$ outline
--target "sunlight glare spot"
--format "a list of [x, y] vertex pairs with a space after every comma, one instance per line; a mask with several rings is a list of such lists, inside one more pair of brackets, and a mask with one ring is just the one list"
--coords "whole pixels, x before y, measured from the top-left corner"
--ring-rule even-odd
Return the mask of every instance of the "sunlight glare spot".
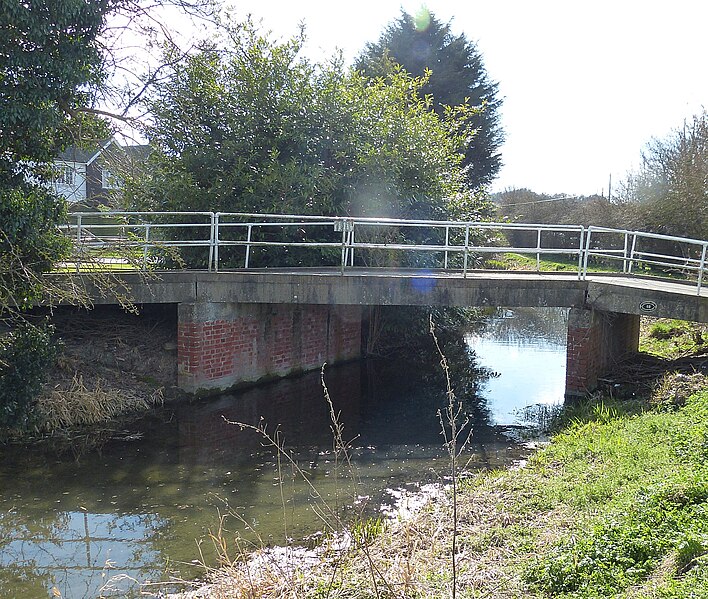
[[420, 32], [427, 30], [430, 25], [431, 18], [429, 9], [423, 4], [420, 9], [416, 13], [414, 17], [414, 22], [416, 30]]

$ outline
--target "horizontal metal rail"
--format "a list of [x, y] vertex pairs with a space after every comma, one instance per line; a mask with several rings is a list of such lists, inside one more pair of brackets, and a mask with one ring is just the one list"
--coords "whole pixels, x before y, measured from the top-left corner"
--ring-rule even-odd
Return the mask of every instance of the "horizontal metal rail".
[[[591, 258], [622, 262], [622, 273], [634, 274], [637, 265], [661, 268], [663, 277], [669, 276], [674, 271], [686, 278], [696, 276], [696, 294], [700, 295], [705, 272], [708, 241], [685, 238], [654, 233], [590, 226], [587, 230], [585, 247], [583, 254], [583, 265], [582, 278], [587, 278], [588, 264]], [[658, 252], [654, 249], [642, 250], [640, 246], [651, 242], [672, 245], [676, 252], [671, 254]], [[622, 250], [618, 249], [613, 245], [622, 245]]]
[[[231, 249], [227, 268], [252, 268], [255, 249], [267, 253], [277, 249], [287, 255], [300, 249], [318, 250], [322, 266], [339, 266], [342, 274], [355, 265], [386, 267], [401, 266], [401, 255], [416, 256], [414, 265], [460, 271], [466, 277], [475, 258], [483, 255], [516, 253], [536, 256], [536, 271], [541, 271], [541, 256], [566, 256], [577, 261], [577, 277], [586, 279], [589, 269], [635, 274], [638, 267], [653, 269], [641, 273], [656, 276], [696, 279], [696, 292], [700, 294], [706, 269], [707, 241], [651, 233], [591, 226], [514, 223], [414, 220], [377, 217], [334, 217], [311, 215], [209, 212], [124, 212], [71, 213], [69, 222], [61, 228], [74, 242], [73, 266], [78, 270], [88, 263], [109, 268], [119, 261], [136, 268], [162, 268], [179, 263], [180, 255], [169, 261], [170, 252], [180, 249], [206, 252], [196, 263], [214, 272], [224, 268], [224, 251]], [[244, 251], [240, 264], [234, 267], [235, 249]], [[610, 264], [621, 264], [621, 269], [612, 269]], [[186, 261], [194, 264], [196, 259], [190, 255]], [[268, 266], [286, 266], [271, 262]]]

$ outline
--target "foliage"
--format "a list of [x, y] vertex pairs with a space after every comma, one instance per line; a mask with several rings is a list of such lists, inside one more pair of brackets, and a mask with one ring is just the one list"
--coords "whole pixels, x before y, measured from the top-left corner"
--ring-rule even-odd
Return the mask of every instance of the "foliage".
[[401, 16], [387, 27], [376, 43], [369, 44], [357, 61], [357, 68], [368, 77], [377, 78], [389, 76], [399, 64], [413, 76], [427, 78], [420, 93], [433, 96], [431, 106], [440, 114], [444, 114], [447, 107], [468, 104], [480, 110], [467, 112], [465, 121], [467, 136], [463, 141], [465, 157], [463, 161], [470, 186], [475, 188], [488, 184], [494, 179], [502, 164], [499, 149], [504, 139], [499, 112], [503, 100], [498, 95], [498, 85], [489, 79], [477, 46], [463, 35], [453, 36], [450, 24], [444, 24], [424, 7], [418, 14], [412, 15], [402, 11]]
[[418, 94], [425, 81], [399, 73], [371, 84], [358, 73], [346, 71], [338, 60], [320, 66], [298, 57], [302, 37], [280, 44], [269, 41], [247, 24], [234, 33], [226, 49], [204, 44], [196, 54], [175, 64], [169, 77], [157, 87], [152, 102], [154, 120], [147, 133], [156, 150], [149, 165], [153, 175], [144, 187], [133, 188], [132, 201], [140, 203], [140, 193], [147, 193], [147, 207], [240, 211], [432, 218], [447, 215], [451, 207], [447, 199], [455, 196], [460, 209], [474, 209], [474, 198], [464, 191], [459, 171], [460, 156], [455, 152], [454, 119], [449, 122], [428, 111], [428, 103]]
[[44, 381], [47, 370], [56, 357], [57, 345], [52, 342], [53, 327], [46, 324], [36, 326], [23, 321], [11, 331], [0, 338], [0, 427], [15, 429], [26, 429], [33, 424], [33, 420], [36, 416], [35, 407], [38, 395]]
[[0, 55], [0, 232], [0, 312], [29, 308], [41, 291], [40, 274], [66, 255], [68, 245], [56, 229], [65, 217], [65, 201], [51, 193], [46, 183], [52, 176], [50, 163], [60, 150], [70, 142], [78, 130], [96, 132], [102, 128], [100, 121], [76, 112], [90, 101], [89, 90], [96, 87], [101, 79], [101, 58], [97, 39], [104, 25], [104, 16], [109, 7], [109, 1], [63, 0], [56, 2], [0, 0], [0, 46], [5, 49]]
[[[703, 112], [664, 139], [652, 139], [644, 149], [642, 166], [638, 171], [629, 174], [612, 200], [600, 196], [582, 197], [549, 196], [524, 189], [507, 190], [494, 196], [500, 215], [514, 221], [529, 222], [592, 225], [634, 230], [643, 230], [667, 235], [703, 239], [708, 238], [708, 113]], [[655, 240], [646, 246], [647, 251], [666, 249], [661, 241]]]
[[663, 358], [672, 359], [705, 351], [708, 341], [707, 328], [705, 324], [696, 323], [672, 319], [657, 319], [649, 321], [643, 321], [643, 327], [647, 326], [647, 332], [640, 337], [640, 350]]
[[[637, 493], [634, 503], [625, 512], [613, 514], [594, 526], [581, 537], [574, 537], [558, 546], [529, 573], [529, 579], [549, 593], [566, 593], [583, 591], [606, 596], [644, 579], [657, 567], [659, 558], [670, 550], [681, 551], [695, 544], [690, 553], [699, 555], [708, 552], [708, 539], [702, 540], [708, 532], [708, 522], [698, 516], [703, 512], [708, 501], [708, 487], [702, 480], [692, 480], [679, 486], [659, 485]], [[679, 565], [679, 571], [693, 559], [684, 557]]]
[[[232, 31], [224, 45], [202, 44], [199, 51], [188, 57], [171, 61], [171, 71], [156, 87], [151, 97], [152, 125], [145, 131], [154, 149], [145, 174], [129, 180], [127, 198], [133, 207], [144, 209], [372, 216], [427, 219], [459, 217], [479, 219], [488, 213], [489, 206], [482, 195], [468, 191], [460, 165], [458, 112], [439, 118], [419, 92], [426, 81], [398, 72], [374, 82], [344, 68], [339, 60], [317, 65], [299, 56], [302, 37], [275, 44], [247, 22]], [[293, 231], [292, 240], [307, 240], [306, 230]]]
[[110, 0], [58, 0], [51, 2], [39, 0], [0, 0], [0, 153], [0, 315], [11, 323], [11, 331], [0, 339], [0, 427], [26, 428], [31, 424], [35, 402], [47, 368], [53, 359], [55, 346], [51, 339], [51, 326], [36, 327], [26, 321], [24, 314], [47, 290], [41, 275], [68, 254], [70, 242], [56, 227], [65, 221], [66, 202], [48, 189], [52, 176], [52, 161], [65, 146], [75, 140], [76, 134], [105, 132], [105, 123], [81, 112], [91, 102], [91, 94], [102, 80], [102, 60], [98, 37], [103, 30], [105, 13], [115, 4]]
[[556, 438], [553, 444], [534, 460], [533, 473], [540, 478], [532, 483], [548, 506], [569, 505], [577, 515], [559, 540], [528, 564], [526, 579], [535, 589], [551, 594], [579, 597], [614, 596], [631, 586], [644, 584], [661, 570], [663, 578], [656, 581], [656, 587], [670, 590], [687, 572], [705, 578], [706, 563], [699, 558], [708, 554], [708, 490], [705, 465], [708, 434], [708, 393], [704, 390], [686, 401], [684, 406], [673, 412], [645, 413], [631, 418], [609, 410], [604, 418], [585, 424], [577, 422]]
[[88, 101], [87, 86], [99, 84], [101, 60], [96, 40], [103, 27], [104, 14], [108, 7], [108, 1], [61, 0], [48, 3], [41, 0], [0, 0], [0, 47], [5, 48], [0, 56], [0, 181], [5, 185], [22, 181], [25, 174], [34, 170], [35, 164], [51, 162], [58, 149], [67, 143], [72, 114]]
[[593, 225], [625, 228], [626, 222], [626, 215], [620, 207], [601, 196], [569, 196], [565, 194], [541, 194], [523, 188], [521, 189], [511, 189], [495, 194], [494, 199], [497, 205], [498, 212], [501, 216], [514, 222], [519, 222], [549, 224], [568, 224], [589, 226]]
[[0, 310], [23, 310], [30, 307], [42, 294], [43, 285], [40, 277], [42, 273], [50, 269], [56, 260], [67, 254], [70, 241], [64, 236], [57, 233], [56, 226], [65, 216], [65, 204], [44, 189], [38, 186], [25, 185], [13, 188], [0, 188]]
[[644, 216], [645, 226], [651, 231], [664, 234], [701, 239], [708, 239], [708, 113], [704, 111], [663, 139], [652, 139], [647, 145], [642, 155], [642, 165], [638, 172], [630, 175], [624, 186], [623, 199], [627, 202], [636, 203]]

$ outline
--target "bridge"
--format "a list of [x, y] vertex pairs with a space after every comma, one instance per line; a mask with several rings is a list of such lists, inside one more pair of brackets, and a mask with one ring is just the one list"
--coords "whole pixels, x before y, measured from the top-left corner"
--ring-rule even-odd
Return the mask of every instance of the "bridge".
[[[703, 286], [708, 242], [704, 241], [599, 227], [284, 215], [205, 213], [76, 213], [63, 230], [75, 240], [73, 258], [62, 267], [86, 288], [94, 303], [116, 303], [116, 298], [95, 286], [95, 270], [110, 272], [136, 303], [169, 303], [178, 305], [178, 385], [189, 393], [218, 392], [242, 383], [320, 367], [322, 363], [359, 358], [365, 307], [385, 305], [492, 307], [569, 307], [566, 394], [580, 395], [594, 388], [599, 378], [617, 358], [638, 349], [639, 317], [646, 314], [708, 323], [708, 290]], [[518, 268], [519, 262], [529, 270], [509, 270], [509, 264]]]

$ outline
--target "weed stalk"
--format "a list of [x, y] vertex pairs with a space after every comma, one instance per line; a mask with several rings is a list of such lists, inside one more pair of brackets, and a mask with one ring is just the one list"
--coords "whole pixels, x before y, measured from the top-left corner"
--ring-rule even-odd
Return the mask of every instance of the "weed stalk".
[[463, 410], [463, 403], [457, 400], [452, 385], [449, 365], [436, 334], [432, 313], [429, 317], [430, 333], [433, 339], [440, 358], [440, 364], [445, 376], [447, 404], [444, 411], [438, 409], [438, 415], [444, 440], [444, 447], [448, 453], [452, 492], [452, 537], [451, 558], [452, 580], [452, 599], [456, 599], [457, 583], [457, 546], [458, 524], [458, 500], [459, 470], [458, 463], [462, 452], [471, 439], [472, 431], [471, 426], [462, 444], [458, 443], [469, 423], [468, 416], [460, 425], [460, 420]]

